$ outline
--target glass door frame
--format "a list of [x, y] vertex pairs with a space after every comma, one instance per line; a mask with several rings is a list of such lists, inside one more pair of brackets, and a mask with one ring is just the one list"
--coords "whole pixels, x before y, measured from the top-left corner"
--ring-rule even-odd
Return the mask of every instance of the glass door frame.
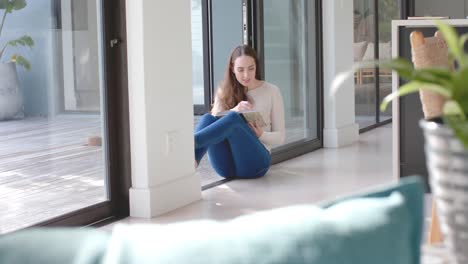
[[[55, 100], [56, 106], [54, 110], [54, 114], [62, 113], [73, 114], [99, 114], [98, 111], [67, 110], [65, 106], [65, 95], [64, 88], [57, 90], [55, 94], [58, 98]], [[63, 58], [62, 39], [60, 39], [59, 34], [55, 34], [54, 42], [53, 44], [56, 51], [58, 55], [55, 59], [54, 63], [57, 65], [56, 69], [59, 73], [57, 82], [62, 84], [64, 83], [63, 72]], [[62, 11], [61, 13], [62, 4], [60, 0], [53, 0], [51, 5], [52, 9], [52, 14], [54, 15], [53, 28], [57, 30], [62, 30]], [[74, 22], [72, 19], [72, 24], [71, 26], [73, 31], [74, 26]], [[74, 66], [74, 74], [76, 77], [76, 69]], [[73, 0], [72, 0], [71, 4], [73, 9]], [[74, 81], [75, 86], [77, 85], [75, 79]], [[74, 38], [74, 35], [71, 36]]]
[[[376, 66], [374, 71], [373, 76], [375, 87], [375, 107], [374, 105], [376, 115], [375, 118], [375, 123], [373, 124], [359, 129], [359, 133], [363, 133], [372, 130], [372, 129], [386, 125], [392, 122], [392, 118], [382, 121], [380, 119], [381, 114], [380, 109], [380, 87], [379, 68]], [[379, 7], [378, 0], [374, 0], [374, 14], [376, 14], [373, 21], [374, 25], [374, 31], [373, 33], [375, 37], [376, 43], [374, 43], [374, 58], [378, 58], [379, 54], [379, 29]], [[399, 0], [401, 4], [400, 15], [401, 19], [405, 19], [409, 16], [414, 16], [415, 10], [415, 0]]]
[[[305, 0], [306, 7], [303, 11], [306, 18], [308, 27], [314, 26], [315, 32], [315, 52], [315, 60], [316, 78], [308, 77], [308, 84], [315, 83], [317, 88], [316, 104], [317, 122], [317, 138], [310, 140], [305, 139], [300, 141], [293, 142], [272, 150], [272, 164], [290, 159], [323, 147], [323, 55], [322, 13], [322, 0], [315, 1]], [[246, 9], [244, 13], [247, 17], [243, 19], [244, 23], [243, 27], [244, 35], [248, 37], [246, 40], [244, 36], [244, 43], [250, 45], [256, 49], [261, 65], [265, 65], [263, 44], [264, 46], [264, 34], [263, 23], [264, 19], [263, 10], [263, 0], [241, 0]], [[306, 104], [307, 119], [306, 124], [314, 123], [314, 118], [311, 116], [312, 104]], [[308, 13], [308, 6], [312, 1], [315, 6], [313, 21]], [[264, 67], [262, 67], [262, 76], [265, 75]], [[309, 47], [309, 45], [306, 41], [306, 46]], [[312, 101], [311, 97], [308, 102]]]
[[403, 18], [406, 19], [410, 16], [414, 16], [415, 14], [415, 0], [400, 0], [402, 1], [401, 12]]
[[[107, 131], [106, 131], [108, 147], [105, 151], [108, 155], [105, 166], [109, 177], [105, 180], [109, 200], [39, 223], [33, 226], [68, 226], [99, 225], [129, 216], [129, 190], [131, 186], [130, 154], [128, 96], [127, 46], [125, 41], [126, 35], [126, 27], [125, 0], [102, 0], [103, 19], [103, 43], [106, 43], [104, 52], [105, 62], [104, 68], [105, 76], [105, 116]], [[109, 42], [114, 39], [118, 39], [118, 44], [111, 48]], [[59, 0], [55, 0], [51, 7], [56, 11]], [[61, 25], [60, 21], [56, 21], [56, 25]]]
[[[317, 72], [316, 78], [312, 80], [308, 79], [309, 83], [316, 82], [317, 88], [316, 106], [317, 118], [317, 138], [312, 140], [307, 140], [291, 143], [274, 150], [272, 154], [272, 163], [274, 164], [303, 154], [323, 147], [323, 73], [322, 16], [322, 0], [314, 1], [315, 8], [313, 21], [308, 21], [311, 20], [310, 16], [306, 16], [308, 25], [314, 25], [316, 35], [314, 40], [316, 57], [315, 68]], [[215, 84], [214, 86], [213, 61], [213, 49], [212, 6], [213, 0], [201, 0], [202, 6], [203, 61], [204, 91], [204, 104], [194, 105], [194, 115], [201, 115], [210, 111], [214, 98]], [[242, 13], [247, 15], [242, 18], [243, 24], [243, 33], [248, 35], [248, 44], [252, 46], [257, 52], [261, 64], [264, 64], [264, 49], [260, 44], [264, 42], [263, 35], [263, 0], [240, 0], [241, 7], [245, 7]], [[231, 180], [232, 179], [225, 179], [220, 181], [212, 183], [202, 187], [202, 191], [219, 185]], [[306, 104], [306, 111], [310, 113], [310, 104]], [[261, 67], [261, 76], [265, 75], [264, 67]], [[312, 122], [312, 119], [307, 122]]]
[[210, 111], [212, 103], [214, 99], [214, 94], [213, 64], [212, 29], [212, 0], [201, 0], [202, 24], [203, 67], [204, 98], [204, 104], [194, 104], [194, 115], [202, 115]]

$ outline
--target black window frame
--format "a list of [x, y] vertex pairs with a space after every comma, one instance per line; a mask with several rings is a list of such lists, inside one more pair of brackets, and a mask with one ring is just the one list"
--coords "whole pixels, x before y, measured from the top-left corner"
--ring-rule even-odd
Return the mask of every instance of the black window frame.
[[[315, 59], [316, 79], [312, 81], [310, 77], [308, 81], [310, 83], [315, 82], [317, 89], [316, 101], [317, 125], [316, 134], [317, 132], [317, 138], [310, 140], [305, 139], [297, 142], [290, 143], [275, 149], [272, 152], [272, 165], [304, 154], [319, 149], [323, 147], [323, 104], [324, 106], [323, 97], [324, 92], [323, 79], [323, 48], [322, 15], [322, 0], [315, 1], [305, 0], [306, 7], [303, 11], [309, 26], [310, 24], [308, 12], [308, 4], [314, 4], [314, 12], [315, 38], [315, 52]], [[247, 43], [256, 49], [262, 68], [262, 76], [265, 76], [264, 65], [264, 52], [263, 45], [264, 41], [263, 22], [263, 0], [242, 0], [247, 5], [247, 18], [248, 24], [246, 28], [248, 37]], [[314, 118], [308, 114], [308, 123], [314, 122]], [[312, 104], [306, 104], [307, 112], [310, 113], [312, 112], [310, 108]], [[309, 101], [313, 100], [310, 97]]]
[[[375, 123], [373, 124], [359, 129], [359, 133], [363, 133], [388, 124], [392, 122], [393, 119], [391, 118], [381, 121], [380, 103], [381, 98], [380, 93], [380, 85], [379, 68], [375, 67], [373, 79], [374, 79], [375, 91], [375, 103], [374, 107], [375, 111]], [[379, 7], [378, 0], [374, 0], [374, 14], [376, 14], [374, 17], [374, 34], [375, 38], [374, 49], [374, 58], [378, 58], [379, 54]], [[399, 0], [401, 5], [400, 14], [400, 19], [405, 19], [409, 16], [414, 16], [415, 10], [415, 0]]]
[[[322, 0], [313, 1], [307, 0], [306, 5], [311, 3], [315, 5], [314, 21], [315, 29], [315, 59], [316, 79], [315, 80], [317, 89], [316, 103], [317, 123], [317, 138], [312, 140], [305, 140], [291, 143], [274, 150], [272, 153], [272, 164], [274, 164], [296, 157], [323, 147], [323, 126], [324, 122], [323, 109], [324, 102], [323, 101], [324, 88], [323, 83], [323, 43], [322, 20]], [[202, 0], [203, 41], [204, 66], [205, 105], [194, 105], [194, 109], [195, 115], [203, 114], [209, 111], [213, 102], [214, 98], [213, 92], [215, 88], [213, 82], [213, 65], [211, 17], [211, 6], [212, 0]], [[263, 0], [240, 0], [241, 5], [246, 5], [246, 9], [247, 19], [242, 21], [247, 21], [247, 25], [242, 25], [247, 34], [248, 39], [243, 42], [252, 46], [257, 52], [261, 64], [263, 65], [264, 57], [264, 51], [262, 45], [264, 41], [263, 36]], [[222, 180], [201, 187], [205, 190], [219, 185], [231, 180]], [[307, 111], [310, 113], [311, 104], [307, 104]], [[261, 75], [264, 76], [264, 67], [261, 67]], [[309, 114], [309, 122], [313, 122], [312, 118]], [[307, 7], [304, 12], [308, 11]]]
[[[130, 146], [129, 123], [128, 86], [126, 30], [125, 0], [103, 0], [102, 3], [104, 30], [103, 42], [106, 43], [104, 52], [105, 62], [105, 92], [106, 96], [105, 113], [107, 128], [107, 147], [108, 159], [106, 165], [108, 174], [107, 189], [109, 200], [38, 223], [33, 226], [81, 226], [85, 225], [100, 226], [106, 223], [124, 218], [129, 216], [129, 191], [131, 184]], [[60, 11], [60, 0], [54, 0], [52, 7], [55, 14]], [[59, 15], [54, 22], [57, 29], [61, 29], [61, 19]], [[119, 39], [119, 44], [111, 48], [109, 44], [111, 39]]]
[[201, 6], [202, 14], [202, 34], [203, 44], [202, 42], [203, 50], [203, 73], [204, 95], [204, 104], [194, 104], [194, 115], [202, 115], [210, 111], [212, 103], [214, 99], [213, 94], [214, 89], [213, 76], [213, 60], [212, 37], [212, 0], [201, 0], [202, 8]]

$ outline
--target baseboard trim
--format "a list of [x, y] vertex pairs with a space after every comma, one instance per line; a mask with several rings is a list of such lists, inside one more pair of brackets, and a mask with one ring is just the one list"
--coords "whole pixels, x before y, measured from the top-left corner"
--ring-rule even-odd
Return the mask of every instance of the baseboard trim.
[[187, 205], [201, 199], [200, 177], [194, 174], [189, 176], [180, 178], [174, 181], [154, 187], [148, 188], [130, 188], [129, 196], [130, 196], [130, 217], [150, 218], [155, 217]]
[[324, 148], [337, 148], [352, 144], [358, 140], [359, 134], [359, 128], [358, 124], [354, 123], [340, 128], [327, 129], [327, 128], [323, 130], [324, 144], [323, 143]]

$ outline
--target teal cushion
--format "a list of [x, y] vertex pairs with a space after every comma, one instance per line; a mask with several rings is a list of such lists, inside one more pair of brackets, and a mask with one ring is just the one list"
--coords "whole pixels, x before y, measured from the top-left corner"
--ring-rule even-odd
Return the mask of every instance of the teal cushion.
[[413, 176], [409, 177], [406, 177], [400, 180], [399, 184], [395, 186], [377, 188], [371, 191], [349, 196], [339, 199], [335, 199], [335, 201], [320, 205], [325, 208], [326, 208], [347, 200], [359, 198], [370, 198], [387, 197], [392, 193], [396, 191], [402, 193], [406, 200], [405, 206], [410, 210], [411, 214], [410, 218], [408, 219], [411, 229], [411, 233], [409, 233], [409, 240], [411, 247], [411, 252], [414, 253], [413, 260], [411, 263], [419, 263], [420, 255], [420, 245], [422, 237], [424, 217], [424, 202], [425, 182], [418, 176]]
[[81, 264], [95, 264], [102, 263], [102, 258], [108, 245], [110, 233], [90, 228], [42, 228], [38, 229], [29, 229], [1, 236], [0, 239], [0, 263], [5, 264], [37, 264], [62, 264], [66, 263]]
[[419, 178], [409, 178], [402, 181], [397, 185], [370, 193], [344, 198], [321, 206], [299, 205], [246, 215], [227, 222], [205, 221], [197, 221], [165, 225], [119, 225], [115, 227], [112, 236], [102, 230], [70, 228], [66, 229], [31, 229], [0, 237], [0, 263], [76, 263], [80, 264], [103, 263], [109, 264], [123, 263], [286, 263], [347, 264], [351, 263], [368, 264], [419, 264], [420, 248], [423, 220], [423, 184]]
[[205, 221], [197, 221], [165, 225], [148, 225], [116, 226], [105, 259], [105, 263], [281, 263], [306, 263], [343, 264], [348, 263], [371, 264], [419, 264], [419, 250], [423, 221], [423, 186], [421, 180], [416, 177], [402, 181], [396, 186], [360, 196], [355, 196], [319, 207], [310, 205], [300, 205], [247, 215], [227, 222]]

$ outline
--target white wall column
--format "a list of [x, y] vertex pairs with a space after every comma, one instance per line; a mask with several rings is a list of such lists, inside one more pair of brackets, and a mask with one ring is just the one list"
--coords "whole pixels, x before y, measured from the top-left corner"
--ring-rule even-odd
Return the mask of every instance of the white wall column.
[[139, 0], [126, 0], [127, 26], [129, 93], [132, 176], [132, 187], [130, 191], [130, 214], [134, 217], [153, 217], [201, 199], [200, 179], [194, 174], [194, 156], [193, 147], [193, 122], [191, 42], [191, 1]]
[[323, 2], [323, 41], [324, 77], [324, 147], [332, 148], [344, 146], [357, 141], [359, 134], [359, 128], [355, 121], [355, 107], [354, 80], [351, 78], [345, 82], [336, 94], [331, 95], [331, 84], [333, 79], [337, 73], [351, 69], [353, 62], [353, 1], [349, 0], [328, 0]]

